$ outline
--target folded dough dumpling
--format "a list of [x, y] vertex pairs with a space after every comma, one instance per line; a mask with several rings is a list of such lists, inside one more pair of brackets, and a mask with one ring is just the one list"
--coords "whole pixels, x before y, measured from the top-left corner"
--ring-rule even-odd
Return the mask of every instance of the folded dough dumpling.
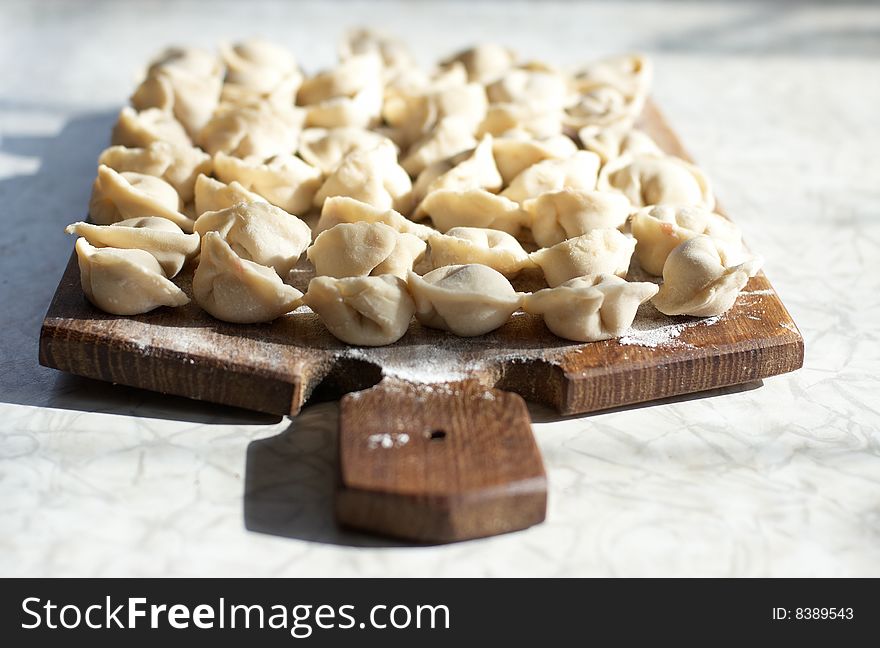
[[282, 112], [294, 105], [297, 92], [303, 79], [302, 73], [296, 69], [279, 78], [275, 85], [264, 89], [229, 82], [223, 83], [220, 101], [220, 106], [258, 106], [262, 104], [269, 105]]
[[391, 143], [386, 137], [378, 133], [361, 128], [346, 127], [328, 129], [322, 128], [308, 128], [302, 131], [300, 138], [298, 154], [306, 161], [326, 174], [332, 173], [346, 155], [356, 150], [364, 150], [371, 149], [386, 142]]
[[734, 265], [746, 259], [747, 255], [744, 249], [740, 230], [734, 223], [721, 215], [698, 207], [663, 205], [656, 205], [641, 209], [633, 216], [631, 224], [633, 235], [637, 241], [635, 256], [642, 268], [648, 273], [659, 276], [663, 273], [663, 267], [670, 252], [684, 241], [701, 234], [709, 236], [724, 250], [728, 263]]
[[297, 149], [299, 136], [305, 116], [302, 110], [290, 106], [282, 107], [267, 103], [245, 105], [221, 104], [199, 134], [196, 142], [211, 155], [221, 152], [241, 158], [252, 157], [264, 159], [280, 154], [291, 154]]
[[380, 346], [395, 343], [406, 333], [415, 310], [415, 305], [402, 279], [387, 274], [379, 276], [336, 278], [320, 276], [311, 280], [304, 301], [320, 318], [332, 335], [349, 345]]
[[551, 70], [532, 70], [520, 68], [514, 68], [509, 70], [501, 77], [486, 87], [486, 93], [491, 103], [512, 103], [525, 106], [535, 111], [547, 112], [563, 110], [573, 99], [568, 79], [562, 74]]
[[407, 45], [399, 40], [386, 34], [367, 28], [357, 28], [348, 31], [340, 41], [337, 50], [340, 60], [344, 61], [356, 56], [364, 54], [372, 54], [379, 55], [385, 68], [409, 68], [417, 66], [415, 60]]
[[226, 83], [243, 87], [256, 92], [267, 92], [277, 87], [281, 81], [296, 73], [298, 69], [296, 60], [292, 53], [282, 46], [267, 40], [253, 38], [231, 44], [221, 43], [219, 48], [226, 67]]
[[374, 53], [367, 53], [352, 56], [342, 61], [334, 68], [321, 72], [304, 80], [298, 92], [297, 101], [298, 105], [305, 106], [316, 104], [338, 97], [353, 97], [367, 86], [381, 81], [382, 77], [383, 64], [380, 56]]
[[316, 276], [345, 277], [388, 274], [403, 277], [425, 253], [426, 243], [415, 235], [402, 233], [382, 223], [357, 222], [339, 224], [319, 234], [307, 252], [308, 259], [314, 264]]
[[246, 189], [238, 182], [233, 181], [228, 184], [201, 174], [196, 180], [194, 188], [194, 210], [197, 217], [204, 213], [222, 210], [241, 202], [269, 202], [260, 195]]
[[212, 157], [196, 147], [188, 147], [174, 146], [166, 142], [155, 141], [144, 148], [129, 148], [121, 146], [111, 146], [102, 152], [98, 161], [99, 165], [105, 165], [119, 172], [134, 172], [161, 178], [174, 187], [184, 204], [193, 200], [195, 182], [198, 175], [212, 173]]
[[648, 282], [628, 282], [615, 275], [593, 275], [572, 279], [556, 287], [540, 290], [524, 297], [523, 310], [531, 314], [542, 316], [547, 327], [559, 337], [580, 342], [590, 342], [619, 337], [631, 326], [639, 306], [657, 293], [658, 285]]
[[554, 246], [533, 252], [530, 257], [543, 271], [545, 279], [550, 287], [555, 287], [573, 278], [599, 274], [613, 274], [622, 277], [627, 273], [635, 245], [635, 240], [623, 234], [616, 229], [598, 229], [577, 237], [566, 240]]
[[474, 263], [487, 266], [501, 273], [506, 277], [513, 277], [526, 267], [533, 266], [528, 254], [516, 238], [505, 232], [499, 230], [469, 227], [454, 227], [444, 234], [436, 233], [429, 238], [431, 263], [433, 268], [452, 265], [470, 264]]
[[222, 210], [203, 213], [195, 222], [194, 231], [203, 236], [210, 231], [218, 232], [240, 258], [274, 268], [279, 276], [286, 277], [311, 242], [311, 231], [307, 224], [296, 217], [271, 204], [263, 202], [242, 202]]
[[603, 164], [627, 154], [634, 156], [648, 155], [657, 156], [662, 156], [663, 152], [650, 136], [638, 129], [620, 128], [602, 128], [594, 126], [588, 126], [583, 128], [578, 132], [578, 136], [584, 148], [599, 155]]
[[186, 232], [192, 232], [193, 220], [179, 211], [181, 204], [179, 196], [171, 185], [157, 177], [133, 172], [120, 173], [102, 164], [98, 169], [98, 174], [92, 189], [88, 213], [96, 224], [109, 224], [128, 219], [149, 216], [156, 216], [169, 219]]
[[202, 238], [200, 261], [192, 279], [193, 296], [197, 304], [215, 318], [232, 323], [249, 323], [268, 322], [297, 308], [301, 304], [302, 293], [289, 285], [284, 284], [274, 269], [239, 257], [218, 232], [207, 232]]
[[399, 232], [414, 235], [425, 241], [437, 231], [428, 226], [413, 222], [392, 209], [379, 209], [367, 203], [345, 196], [335, 196], [325, 200], [319, 220], [314, 229], [315, 236], [341, 223], [352, 223], [361, 222], [386, 224]]
[[595, 229], [611, 229], [620, 228], [626, 221], [630, 213], [631, 205], [625, 197], [615, 193], [592, 191], [579, 191], [571, 189], [565, 189], [558, 191], [548, 192], [523, 203], [523, 209], [531, 218], [531, 229], [535, 242], [542, 247], [550, 247], [568, 239], [583, 235]]
[[148, 147], [151, 143], [159, 141], [182, 147], [191, 147], [192, 143], [184, 128], [170, 113], [158, 108], [151, 108], [138, 112], [127, 106], [121, 109], [118, 119], [112, 130], [111, 144], [129, 147]]
[[598, 181], [598, 189], [604, 191], [616, 191], [625, 195], [633, 205], [638, 207], [661, 204], [671, 204], [695, 206], [710, 210], [714, 208], [715, 201], [708, 178], [699, 168], [674, 156], [641, 155], [635, 156], [625, 155], [604, 165]]
[[377, 80], [365, 86], [354, 95], [350, 97], [346, 96], [334, 97], [305, 107], [306, 112], [305, 123], [306, 127], [328, 128], [349, 127], [366, 128], [379, 125], [383, 99], [383, 90], [381, 82]]
[[493, 140], [493, 153], [497, 168], [501, 175], [504, 185], [508, 185], [519, 174], [526, 169], [546, 159], [557, 159], [571, 157], [577, 150], [577, 145], [567, 136], [561, 135], [542, 140], [510, 136], [498, 137]]
[[334, 196], [348, 196], [382, 209], [394, 209], [403, 213], [408, 213], [411, 205], [412, 184], [408, 174], [397, 163], [397, 149], [389, 140], [370, 149], [355, 150], [345, 156], [333, 173], [328, 177], [315, 195], [314, 204], [320, 208], [326, 198]]
[[454, 116], [450, 116], [442, 119], [424, 138], [414, 143], [401, 161], [401, 166], [412, 176], [416, 176], [430, 164], [453, 156], [476, 146], [477, 141], [473, 133], [474, 129], [472, 124], [467, 120]]
[[600, 164], [599, 157], [594, 153], [587, 151], [577, 151], [572, 156], [562, 159], [547, 159], [528, 167], [514, 178], [509, 185], [500, 195], [516, 202], [520, 203], [550, 191], [556, 191], [567, 188], [585, 191], [595, 190]]
[[133, 315], [145, 313], [161, 306], [175, 307], [185, 305], [190, 301], [186, 294], [165, 276], [159, 262], [148, 252], [136, 249], [97, 248], [89, 244], [85, 238], [79, 238], [75, 245], [80, 271], [82, 288], [89, 301], [101, 310], [114, 315]]
[[443, 233], [455, 227], [475, 227], [501, 230], [516, 237], [528, 218], [517, 203], [502, 196], [480, 189], [461, 191], [443, 189], [431, 193], [421, 202], [421, 208], [431, 219], [435, 227]]
[[449, 331], [457, 335], [466, 337], [482, 335], [501, 327], [520, 306], [522, 295], [514, 290], [509, 281], [500, 273], [484, 265], [467, 264], [440, 267], [420, 277], [412, 271], [408, 275], [408, 285], [416, 305], [416, 318], [425, 326]]
[[667, 315], [716, 316], [725, 312], [734, 304], [739, 293], [751, 277], [759, 272], [761, 260], [754, 257], [735, 265], [730, 264], [711, 237], [700, 235], [683, 242], [670, 253], [663, 268], [663, 284], [652, 302], [657, 309]]
[[652, 68], [649, 60], [643, 56], [631, 54], [604, 59], [588, 64], [574, 74], [573, 85], [580, 98], [566, 109], [566, 124], [575, 130], [587, 127], [614, 128], [625, 129], [630, 127], [642, 111], [651, 84]]
[[171, 112], [182, 125], [190, 136], [194, 137], [211, 117], [219, 102], [224, 74], [224, 66], [216, 56], [199, 48], [188, 47], [184, 48], [170, 48], [161, 53], [159, 57], [151, 63], [144, 81], [140, 84], [131, 98], [132, 105], [137, 109], [158, 108]]
[[320, 170], [308, 164], [296, 156], [288, 154], [277, 155], [264, 161], [259, 161], [252, 158], [244, 160], [222, 153], [215, 154], [213, 161], [214, 174], [224, 183], [237, 182], [247, 190], [255, 192], [274, 205], [292, 214], [302, 214], [310, 210], [315, 195], [322, 182], [322, 174]]
[[143, 217], [125, 220], [108, 225], [96, 225], [79, 221], [66, 227], [65, 232], [85, 238], [91, 246], [125, 249], [138, 249], [148, 252], [159, 262], [165, 276], [170, 278], [177, 275], [187, 260], [193, 258], [198, 251], [200, 238], [198, 233], [187, 234], [178, 226], [168, 219], [157, 217]]
[[492, 43], [485, 43], [464, 50], [454, 55], [443, 62], [444, 65], [463, 64], [469, 80], [484, 83], [490, 82], [498, 78], [505, 72], [512, 67], [516, 60], [516, 54], [511, 49]]

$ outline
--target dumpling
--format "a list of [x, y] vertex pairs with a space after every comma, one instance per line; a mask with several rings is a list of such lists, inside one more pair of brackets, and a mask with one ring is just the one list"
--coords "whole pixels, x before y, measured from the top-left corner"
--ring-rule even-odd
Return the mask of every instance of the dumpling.
[[211, 119], [200, 132], [197, 139], [200, 146], [212, 155], [221, 152], [241, 158], [252, 157], [264, 159], [280, 154], [291, 154], [297, 149], [299, 135], [305, 115], [301, 110], [290, 107], [283, 108], [266, 103], [244, 105], [222, 104], [215, 112]]
[[219, 233], [237, 255], [244, 259], [273, 268], [282, 278], [287, 276], [311, 241], [311, 231], [306, 223], [277, 207], [264, 202], [242, 202], [222, 210], [205, 212], [195, 222], [194, 231], [203, 236], [212, 231]]
[[368, 204], [346, 196], [335, 196], [325, 200], [319, 220], [314, 229], [316, 235], [341, 223], [350, 223], [361, 222], [385, 224], [402, 233], [412, 234], [426, 241], [435, 232], [433, 228], [410, 221], [399, 213], [393, 210], [379, 209]]
[[211, 117], [218, 104], [223, 83], [224, 67], [218, 58], [205, 50], [190, 47], [166, 49], [150, 66], [145, 79], [139, 86], [131, 98], [131, 102], [135, 109], [159, 108], [171, 112], [191, 136], [195, 136]]
[[501, 175], [504, 185], [508, 185], [521, 172], [537, 163], [547, 159], [558, 159], [571, 157], [577, 150], [577, 146], [569, 137], [562, 135], [543, 140], [525, 139], [518, 137], [498, 137], [493, 140], [493, 153], [497, 168]]
[[735, 224], [722, 215], [696, 207], [679, 207], [668, 205], [658, 205], [640, 209], [633, 217], [631, 222], [632, 232], [637, 241], [635, 256], [644, 271], [659, 276], [663, 271], [663, 267], [670, 252], [684, 241], [701, 234], [711, 237], [719, 247], [724, 249], [727, 259], [734, 265], [744, 260], [746, 256], [743, 246], [740, 230]]
[[315, 272], [317, 276], [346, 277], [389, 274], [403, 277], [425, 253], [427, 243], [412, 234], [405, 234], [381, 223], [356, 222], [339, 224], [319, 234], [307, 252], [307, 257], [315, 265]]
[[613, 274], [623, 277], [627, 272], [636, 241], [615, 229], [598, 229], [577, 237], [566, 240], [552, 247], [542, 249], [532, 253], [530, 257], [542, 270], [549, 287], [555, 287], [573, 278], [599, 274]]
[[207, 232], [202, 238], [200, 261], [192, 279], [193, 296], [197, 304], [215, 318], [232, 323], [249, 323], [268, 322], [297, 308], [301, 304], [302, 293], [289, 285], [284, 284], [273, 269], [239, 257], [218, 232]]
[[320, 276], [311, 280], [304, 301], [321, 319], [332, 335], [349, 345], [380, 346], [395, 343], [406, 333], [415, 310], [415, 305], [402, 279], [389, 275], [340, 278]]
[[344, 61], [356, 56], [364, 54], [380, 55], [383, 65], [387, 68], [407, 68], [416, 66], [414, 57], [407, 46], [397, 39], [371, 29], [357, 28], [347, 32], [337, 47], [339, 59]]
[[557, 72], [546, 70], [530, 70], [519, 68], [515, 68], [508, 71], [501, 77], [486, 87], [486, 92], [490, 102], [495, 103], [512, 103], [527, 107], [534, 111], [547, 112], [561, 110], [572, 101], [571, 92], [568, 81], [565, 76]]
[[507, 136], [513, 133], [524, 133], [533, 138], [541, 139], [559, 136], [563, 131], [563, 111], [557, 110], [546, 111], [527, 106], [510, 103], [496, 103], [490, 105], [483, 120], [477, 129], [477, 135], [490, 134], [497, 136]]
[[319, 169], [326, 174], [332, 173], [346, 155], [356, 150], [364, 150], [371, 149], [390, 140], [382, 135], [362, 128], [344, 127], [331, 129], [317, 128], [308, 128], [301, 133], [298, 153], [306, 162]]
[[143, 217], [125, 220], [106, 226], [77, 222], [66, 227], [65, 232], [85, 238], [92, 246], [125, 249], [139, 249], [150, 253], [159, 263], [165, 276], [170, 278], [178, 274], [187, 260], [193, 258], [199, 249], [199, 233], [186, 234], [174, 223], [168, 219], [157, 217]]
[[305, 125], [309, 127], [329, 128], [348, 127], [369, 128], [378, 124], [382, 107], [383, 95], [381, 83], [377, 80], [365, 86], [353, 96], [334, 97], [305, 107], [306, 111]]
[[157, 108], [151, 108], [138, 112], [127, 106], [122, 108], [117, 121], [112, 130], [111, 144], [129, 147], [144, 148], [157, 141], [165, 142], [178, 147], [191, 147], [192, 143], [184, 128], [170, 113]]
[[164, 275], [160, 263], [148, 252], [136, 249], [120, 249], [109, 247], [98, 248], [91, 246], [85, 238], [78, 238], [75, 247], [79, 264], [82, 288], [88, 300], [98, 308], [110, 314], [127, 316], [145, 313], [161, 306], [175, 307], [185, 305], [190, 301], [186, 294]]
[[639, 306], [657, 293], [658, 285], [648, 282], [631, 283], [614, 275], [593, 275], [572, 279], [556, 287], [540, 290], [524, 297], [523, 310], [530, 314], [542, 316], [547, 327], [559, 337], [580, 342], [590, 342], [619, 337], [631, 326]]
[[536, 198], [523, 202], [523, 209], [531, 216], [531, 229], [535, 242], [542, 247], [550, 247], [568, 239], [585, 234], [595, 229], [609, 229], [620, 228], [627, 220], [631, 207], [628, 200], [623, 196], [608, 192], [565, 190], [544, 193]]
[[484, 83], [490, 82], [496, 79], [513, 66], [516, 60], [516, 55], [512, 50], [493, 43], [485, 43], [459, 52], [442, 63], [447, 66], [456, 63], [463, 64], [469, 80]]
[[192, 202], [195, 182], [198, 175], [212, 173], [212, 157], [196, 147], [177, 147], [167, 143], [156, 141], [144, 148], [128, 148], [121, 146], [113, 146], [103, 151], [98, 160], [99, 165], [105, 165], [119, 172], [134, 172], [159, 177], [172, 185], [184, 203]]
[[482, 335], [501, 327], [520, 306], [522, 297], [502, 274], [484, 265], [468, 264], [440, 267], [420, 277], [412, 271], [408, 275], [408, 285], [415, 302], [417, 319], [425, 326], [449, 331], [457, 335], [466, 337]]
[[194, 189], [194, 210], [197, 217], [206, 212], [212, 212], [222, 210], [241, 202], [267, 202], [263, 197], [244, 188], [240, 183], [233, 181], [227, 184], [201, 174], [196, 181]]
[[334, 196], [348, 196], [382, 209], [394, 209], [405, 214], [410, 211], [412, 184], [408, 174], [397, 163], [397, 150], [391, 142], [384, 142], [371, 149], [353, 151], [346, 156], [335, 170], [325, 181], [315, 196], [314, 205], [320, 208], [326, 198]]
[[454, 227], [445, 234], [435, 233], [429, 239], [432, 268], [438, 268], [443, 266], [473, 263], [484, 265], [494, 269], [507, 277], [512, 277], [519, 273], [522, 269], [533, 265], [528, 255], [516, 238], [505, 232], [499, 230], [469, 227]]
[[220, 105], [246, 106], [251, 105], [267, 104], [283, 112], [284, 110], [294, 106], [297, 92], [303, 79], [302, 73], [298, 69], [294, 69], [285, 76], [281, 77], [274, 86], [261, 89], [239, 84], [227, 82], [223, 84], [221, 94]]
[[590, 191], [596, 188], [596, 182], [599, 171], [600, 161], [596, 154], [586, 151], [578, 151], [570, 157], [562, 159], [550, 159], [539, 162], [527, 168], [514, 178], [509, 185], [500, 195], [519, 203], [547, 192], [560, 190], [566, 188], [585, 191]]
[[598, 188], [603, 191], [616, 191], [624, 194], [632, 204], [638, 207], [661, 204], [671, 204], [695, 206], [710, 210], [714, 208], [715, 201], [708, 179], [700, 169], [674, 156], [641, 155], [637, 156], [625, 155], [604, 165], [598, 181]]
[[341, 62], [334, 68], [324, 71], [304, 80], [297, 95], [297, 103], [302, 106], [306, 106], [320, 103], [336, 97], [353, 97], [367, 86], [376, 83], [381, 83], [383, 65], [381, 57], [372, 52], [349, 57]]
[[226, 67], [226, 82], [258, 92], [268, 92], [277, 87], [282, 80], [297, 72], [297, 63], [292, 53], [282, 46], [263, 39], [250, 39], [231, 44], [222, 43], [219, 48]]
[[109, 224], [128, 219], [146, 216], [156, 216], [169, 219], [186, 232], [191, 232], [193, 220], [179, 211], [181, 204], [179, 196], [172, 186], [166, 182], [153, 176], [131, 172], [119, 173], [107, 166], [101, 164], [92, 191], [89, 207], [89, 215], [96, 224]]
[[458, 117], [451, 116], [443, 119], [422, 139], [416, 142], [407, 152], [400, 165], [412, 176], [416, 176], [429, 165], [436, 162], [473, 148], [478, 144], [473, 132], [473, 125], [467, 121]]
[[274, 205], [293, 214], [301, 214], [308, 211], [311, 207], [314, 196], [321, 184], [322, 178], [321, 171], [291, 154], [277, 155], [263, 162], [251, 158], [246, 161], [220, 152], [215, 155], [213, 161], [214, 173], [222, 182], [229, 183], [236, 181], [243, 187], [258, 194]]
[[587, 126], [579, 130], [578, 136], [584, 148], [599, 155], [603, 164], [627, 154], [634, 156], [648, 155], [655, 156], [663, 156], [663, 152], [650, 136], [638, 129], [610, 128], [602, 128], [595, 126]]
[[625, 55], [593, 62], [574, 74], [573, 85], [580, 98], [574, 104], [566, 107], [566, 124], [573, 129], [580, 129], [588, 126], [625, 129], [630, 127], [642, 111], [651, 83], [652, 67], [648, 59], [639, 55]]
[[514, 236], [518, 235], [526, 221], [527, 216], [516, 202], [481, 189], [461, 191], [443, 189], [431, 193], [421, 202], [421, 207], [430, 217], [435, 227], [443, 233], [454, 227], [476, 227], [500, 230]]
[[734, 303], [740, 291], [761, 267], [761, 260], [754, 257], [736, 265], [730, 265], [713, 240], [707, 236], [700, 235], [683, 242], [670, 253], [663, 268], [663, 284], [653, 300], [654, 306], [661, 312], [668, 315], [717, 316], [727, 311]]

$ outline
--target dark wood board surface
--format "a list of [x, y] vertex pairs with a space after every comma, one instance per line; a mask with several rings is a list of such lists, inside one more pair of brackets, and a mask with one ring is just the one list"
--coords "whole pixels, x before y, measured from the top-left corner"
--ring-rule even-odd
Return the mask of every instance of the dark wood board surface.
[[[585, 344], [570, 343], [551, 334], [539, 318], [520, 313], [495, 332], [469, 340], [413, 324], [403, 339], [388, 348], [352, 348], [332, 338], [314, 314], [303, 309], [269, 324], [239, 325], [216, 321], [193, 303], [178, 309], [162, 309], [132, 318], [108, 315], [91, 306], [83, 297], [76, 260], [72, 255], [44, 321], [40, 341], [40, 364], [76, 374], [156, 391], [277, 414], [295, 415], [309, 397], [332, 398], [373, 386], [385, 377], [427, 385], [473, 379], [485, 386], [516, 392], [527, 399], [554, 406], [561, 414], [583, 413], [758, 380], [797, 369], [803, 363], [803, 340], [789, 314], [763, 273], [751, 280], [733, 308], [719, 319], [666, 318], [657, 325], [676, 332], [674, 339], [657, 341], [650, 336]], [[647, 104], [641, 125], [668, 152], [690, 159], [654, 105]], [[190, 295], [191, 271], [185, 270], [175, 281]]]

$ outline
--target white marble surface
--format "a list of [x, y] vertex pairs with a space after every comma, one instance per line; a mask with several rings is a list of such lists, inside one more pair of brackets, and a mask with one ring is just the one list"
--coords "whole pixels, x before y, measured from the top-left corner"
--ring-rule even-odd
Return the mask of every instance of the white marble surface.
[[[880, 276], [880, 131], [876, 115], [880, 99], [880, 8], [871, 4], [717, 3], [381, 3], [57, 3], [4, 1], [0, 8], [0, 202], [3, 222], [0, 270], [0, 575], [800, 575], [880, 575], [880, 349], [878, 343]], [[62, 234], [63, 225], [83, 215], [98, 153], [143, 61], [164, 44], [260, 34], [285, 41], [310, 64], [329, 63], [340, 28], [359, 23], [382, 25], [398, 33], [419, 33], [412, 43], [423, 61], [477, 39], [502, 39], [529, 55], [569, 63], [603, 53], [642, 48], [658, 64], [655, 96], [715, 184], [722, 201], [742, 226], [806, 338], [806, 366], [796, 374], [769, 379], [758, 389], [563, 420], [540, 408], [531, 408], [551, 483], [548, 520], [537, 528], [501, 537], [440, 547], [402, 547], [337, 531], [330, 516], [336, 408], [331, 403], [308, 408], [296, 421], [280, 420], [62, 375], [36, 365], [38, 327], [73, 243]]]

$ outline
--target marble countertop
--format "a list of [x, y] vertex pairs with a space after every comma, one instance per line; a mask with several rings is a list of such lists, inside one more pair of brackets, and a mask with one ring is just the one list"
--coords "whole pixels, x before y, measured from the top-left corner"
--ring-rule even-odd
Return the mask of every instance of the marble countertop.
[[[614, 3], [353, 3], [215, 2], [96, 3], [7, 1], [0, 8], [0, 199], [3, 221], [0, 255], [0, 576], [46, 575], [143, 576], [150, 575], [583, 576], [880, 576], [880, 272], [880, 133], [876, 113], [880, 95], [880, 7], [867, 4], [634, 2]], [[286, 42], [310, 65], [328, 64], [341, 29], [358, 24], [379, 25], [396, 34], [419, 33], [411, 43], [423, 61], [481, 39], [503, 40], [528, 56], [569, 63], [612, 52], [642, 49], [656, 60], [655, 98], [714, 183], [719, 197], [766, 261], [765, 270], [805, 336], [806, 366], [794, 374], [769, 379], [758, 387], [563, 420], [537, 405], [530, 410], [551, 483], [547, 522], [521, 533], [445, 546], [413, 547], [339, 531], [332, 521], [336, 404], [312, 406], [290, 421], [68, 376], [36, 365], [39, 326], [73, 244], [61, 229], [84, 214], [98, 154], [143, 62], [163, 45], [262, 35]]]

